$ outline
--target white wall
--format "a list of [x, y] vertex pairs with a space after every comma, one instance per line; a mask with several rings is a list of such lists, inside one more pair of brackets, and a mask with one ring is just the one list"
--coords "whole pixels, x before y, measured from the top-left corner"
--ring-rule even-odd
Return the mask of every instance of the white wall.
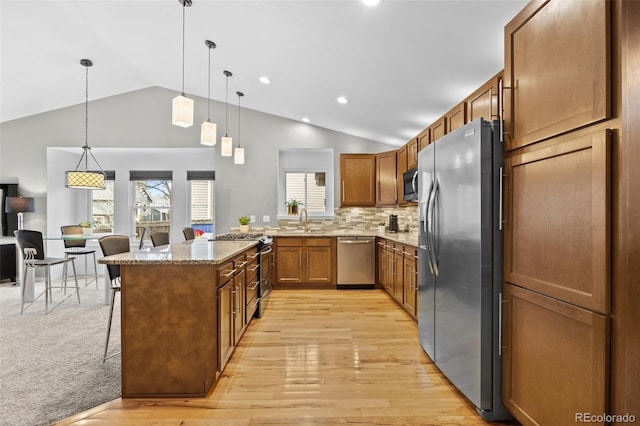
[[[274, 225], [277, 211], [278, 150], [288, 148], [329, 148], [334, 150], [334, 169], [339, 170], [339, 154], [343, 152], [377, 152], [394, 149], [387, 145], [291, 120], [242, 108], [242, 145], [245, 149], [246, 161], [244, 165], [234, 165], [232, 158], [219, 156], [219, 145], [210, 149], [215, 157], [216, 177], [215, 218], [217, 232], [224, 232], [232, 226], [237, 226], [237, 216], [254, 214], [259, 220], [264, 215], [270, 215]], [[0, 182], [18, 182], [20, 195], [35, 197], [36, 213], [25, 214], [25, 227], [48, 232], [47, 220], [49, 209], [54, 208], [47, 200], [52, 195], [61, 202], [68, 201], [60, 192], [57, 186], [50, 187], [49, 180], [63, 179], [64, 174], [52, 169], [50, 174], [47, 169], [47, 147], [74, 148], [73, 153], [60, 151], [56, 161], [78, 160], [84, 140], [84, 103], [77, 105], [0, 124]], [[194, 126], [186, 129], [171, 125], [171, 100], [177, 93], [157, 86], [89, 102], [89, 143], [96, 155], [99, 148], [199, 148], [200, 123], [206, 119], [206, 98], [195, 97], [195, 111]], [[224, 103], [213, 102], [212, 120], [218, 124], [218, 136], [224, 135]], [[235, 138], [237, 134], [237, 108], [229, 108], [229, 135]], [[152, 156], [147, 164], [150, 169], [160, 169]], [[189, 169], [179, 158], [175, 158], [176, 166]], [[334, 187], [340, 177], [335, 172]]]

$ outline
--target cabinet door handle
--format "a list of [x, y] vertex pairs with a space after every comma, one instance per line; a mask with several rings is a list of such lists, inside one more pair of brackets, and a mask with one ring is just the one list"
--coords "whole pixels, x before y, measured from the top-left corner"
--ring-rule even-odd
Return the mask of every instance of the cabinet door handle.
[[251, 272], [252, 272], [258, 269], [259, 265], [256, 264], [254, 267], [249, 269]]
[[345, 199], [345, 182], [346, 181], [342, 180], [342, 200], [344, 203]]
[[502, 293], [500, 292], [498, 296], [498, 304], [499, 308], [498, 313], [499, 328], [498, 333], [498, 353], [500, 357], [502, 354], [502, 308], [503, 302], [502, 297]]
[[247, 265], [248, 262], [247, 261], [243, 261], [239, 266], [238, 264], [238, 268], [241, 268]]
[[255, 284], [251, 287], [248, 289], [252, 291], [254, 290], [258, 287], [259, 283], [259, 281], [255, 281]]
[[231, 276], [238, 270], [235, 269], [231, 270], [228, 274], [222, 275], [226, 278]]
[[503, 87], [503, 81], [501, 77], [498, 82], [498, 114], [500, 125], [499, 129], [500, 133], [499, 137], [502, 144], [504, 141], [503, 107], [504, 98]]

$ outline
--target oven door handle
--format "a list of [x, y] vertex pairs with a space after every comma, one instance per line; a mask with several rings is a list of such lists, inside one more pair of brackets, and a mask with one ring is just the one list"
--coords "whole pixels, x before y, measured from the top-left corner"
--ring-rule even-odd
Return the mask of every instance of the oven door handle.
[[261, 255], [270, 253], [271, 251], [272, 253], [272, 247], [270, 246], [269, 245], [268, 249], [261, 251], [260, 252]]

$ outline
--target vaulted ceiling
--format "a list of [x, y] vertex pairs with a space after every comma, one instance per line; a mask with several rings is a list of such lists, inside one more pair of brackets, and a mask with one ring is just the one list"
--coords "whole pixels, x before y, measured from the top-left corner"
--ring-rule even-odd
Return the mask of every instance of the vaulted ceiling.
[[[209, 51], [204, 42], [208, 38], [218, 45], [211, 53], [211, 98], [225, 102], [225, 69], [234, 73], [229, 80], [229, 103], [237, 105], [236, 90], [246, 93], [241, 106], [298, 121], [307, 116], [311, 124], [397, 146], [410, 139], [503, 67], [503, 27], [527, 3], [523, 0], [385, 0], [376, 7], [368, 7], [358, 0], [274, 0], [250, 1], [193, 0], [193, 5], [185, 9], [184, 89], [187, 96], [207, 97]], [[84, 68], [78, 62], [85, 57], [95, 62], [89, 73], [89, 96], [91, 100], [153, 86], [182, 91], [182, 29], [183, 5], [177, 0], [110, 0], [58, 1], [1, 0], [0, 5], [1, 41], [0, 118], [3, 122], [84, 102], [85, 91]], [[221, 123], [224, 112], [214, 110], [212, 120]], [[267, 75], [271, 82], [266, 86], [257, 79]], [[349, 101], [345, 106], [335, 100], [344, 95]]]

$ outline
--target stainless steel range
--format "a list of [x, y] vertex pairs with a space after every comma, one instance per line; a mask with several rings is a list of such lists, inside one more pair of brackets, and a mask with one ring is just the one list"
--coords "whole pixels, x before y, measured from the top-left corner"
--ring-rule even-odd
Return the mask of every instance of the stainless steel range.
[[255, 314], [256, 318], [260, 318], [263, 314], [267, 307], [269, 298], [272, 288], [270, 277], [272, 269], [274, 266], [274, 259], [272, 246], [273, 242], [273, 238], [259, 233], [228, 233], [215, 236], [212, 240], [258, 240], [258, 249], [260, 254], [258, 263], [259, 267], [259, 278], [258, 307]]

